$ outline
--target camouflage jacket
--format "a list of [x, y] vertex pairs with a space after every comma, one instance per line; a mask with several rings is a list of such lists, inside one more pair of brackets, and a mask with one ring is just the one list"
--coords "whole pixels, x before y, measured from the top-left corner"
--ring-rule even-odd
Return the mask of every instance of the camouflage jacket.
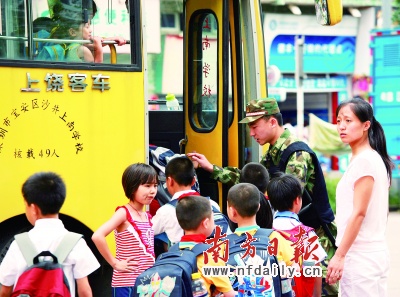
[[[311, 193], [315, 180], [315, 172], [312, 158], [308, 152], [301, 151], [292, 154], [289, 158], [285, 172], [297, 176], [300, 180], [304, 188], [305, 184]], [[274, 144], [270, 146], [269, 150], [261, 159], [260, 163], [264, 165], [268, 170], [272, 161], [274, 165], [278, 165], [282, 154], [286, 147], [295, 142], [300, 140], [288, 130], [286, 128], [285, 130]], [[238, 168], [229, 166], [222, 168], [218, 166], [214, 165], [211, 177], [218, 181], [232, 185], [239, 183], [240, 171]]]

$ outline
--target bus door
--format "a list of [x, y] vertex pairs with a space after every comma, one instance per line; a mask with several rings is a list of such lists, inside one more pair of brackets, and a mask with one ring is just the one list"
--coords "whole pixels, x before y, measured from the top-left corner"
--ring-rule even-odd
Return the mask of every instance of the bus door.
[[[242, 167], [247, 159], [245, 148], [246, 127], [237, 123], [243, 117], [245, 101], [266, 95], [265, 62], [260, 13], [260, 5], [258, 0], [246, 0], [242, 1], [224, 0], [220, 1], [208, 0], [197, 1], [190, 0], [186, 2], [185, 35], [185, 59], [184, 88], [185, 113], [186, 153], [195, 151], [204, 154], [210, 162], [219, 166], [228, 166]], [[225, 211], [228, 187], [209, 178], [209, 174], [200, 169], [196, 171], [199, 178], [201, 195], [209, 196], [220, 204], [221, 209]]]
[[[218, 1], [208, 0], [202, 1], [188, 0], [186, 5], [185, 50], [185, 87], [184, 91], [185, 109], [185, 129], [187, 141], [185, 153], [196, 151], [205, 155], [213, 164], [228, 165], [228, 153], [227, 149], [228, 139], [228, 128], [229, 72], [228, 64], [229, 48], [228, 43], [229, 21], [228, 17], [229, 1]], [[207, 173], [198, 169], [198, 174], [202, 195], [209, 196], [220, 204], [218, 184], [208, 179]]]

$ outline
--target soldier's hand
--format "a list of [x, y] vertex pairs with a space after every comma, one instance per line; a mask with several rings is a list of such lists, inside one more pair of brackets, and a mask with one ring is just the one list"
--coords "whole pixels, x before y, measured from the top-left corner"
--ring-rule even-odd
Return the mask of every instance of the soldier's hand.
[[213, 172], [213, 166], [207, 159], [204, 155], [194, 152], [192, 153], [188, 153], [187, 156], [192, 160], [194, 164], [198, 163], [198, 167], [200, 167], [209, 172]]

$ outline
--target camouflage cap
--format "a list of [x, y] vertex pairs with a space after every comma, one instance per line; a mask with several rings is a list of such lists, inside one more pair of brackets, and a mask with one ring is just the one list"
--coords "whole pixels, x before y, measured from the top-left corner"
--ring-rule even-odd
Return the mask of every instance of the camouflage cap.
[[265, 115], [271, 115], [275, 114], [280, 113], [280, 110], [276, 101], [274, 98], [265, 98], [257, 100], [252, 100], [247, 104], [246, 109], [246, 117], [240, 121], [238, 122], [241, 123], [250, 123], [259, 119]]

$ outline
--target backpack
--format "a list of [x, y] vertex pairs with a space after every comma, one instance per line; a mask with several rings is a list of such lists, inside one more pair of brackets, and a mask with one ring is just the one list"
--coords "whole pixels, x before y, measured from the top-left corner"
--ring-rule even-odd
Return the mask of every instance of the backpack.
[[191, 249], [179, 249], [179, 242], [171, 247], [168, 251], [158, 256], [153, 266], [141, 273], [137, 278], [135, 282], [135, 286], [136, 290], [133, 295], [135, 297], [154, 296], [163, 295], [173, 297], [192, 297], [192, 280], [191, 275], [198, 271], [197, 264], [197, 256], [201, 254], [212, 246], [205, 244], [197, 244]]
[[64, 61], [67, 59], [69, 51], [76, 48], [80, 46], [80, 44], [76, 43], [72, 43], [67, 46], [66, 44], [61, 44], [47, 45], [43, 46], [38, 55], [36, 59], [38, 60], [53, 61]]
[[[247, 238], [246, 234], [238, 235], [234, 233], [227, 236], [229, 243], [229, 258], [227, 263], [227, 267], [231, 267], [231, 272], [235, 274], [232, 284], [233, 289], [238, 292], [236, 296], [260, 296], [271, 297], [292, 296], [292, 291], [287, 294], [282, 294], [281, 282], [282, 282], [279, 270], [279, 265], [276, 256], [269, 254], [268, 249], [270, 234], [274, 231], [271, 229], [265, 229], [259, 228], [253, 236], [257, 240], [250, 243], [251, 247], [255, 247], [255, 254], [253, 258], [249, 255], [242, 257], [247, 250], [239, 245], [245, 243]], [[265, 267], [269, 267], [271, 273], [267, 275], [261, 271], [256, 273], [258, 275], [248, 275], [240, 276], [234, 272], [237, 266], [244, 266], [246, 265], [252, 265], [255, 269], [259, 265]], [[272, 267], [278, 267], [277, 271], [272, 269]], [[271, 276], [273, 271], [275, 272], [276, 276]]]
[[[221, 228], [221, 234], [226, 234], [228, 231], [230, 227], [229, 226], [229, 220], [227, 216], [218, 210], [215, 206], [211, 205], [214, 219], [214, 222], [216, 226], [220, 226]], [[176, 208], [177, 202], [178, 204], [179, 199], [174, 199], [168, 203]], [[215, 228], [214, 230], [210, 236], [207, 238], [211, 238], [214, 237], [215, 232]]]
[[[48, 251], [43, 251], [38, 254], [34, 245], [29, 237], [28, 232], [15, 235], [15, 239], [29, 267], [22, 273], [17, 282], [11, 295], [11, 297], [25, 296], [36, 297], [71, 297], [70, 287], [63, 270], [62, 264], [70, 252], [76, 244], [82, 237], [82, 235], [77, 233], [69, 232], [65, 235], [54, 253], [54, 254]], [[52, 260], [46, 260], [49, 256]], [[42, 257], [47, 257], [44, 261]]]
[[[314, 287], [315, 281], [315, 277], [306, 277], [303, 273], [299, 276], [294, 276], [293, 280], [294, 280], [292, 287], [296, 297], [306, 297], [313, 296]], [[314, 230], [313, 228], [304, 225], [300, 225], [288, 230], [275, 230], [280, 233], [284, 238], [292, 243], [297, 243], [295, 242], [299, 239], [295, 236], [300, 233], [300, 227], [307, 233]]]
[[[162, 147], [150, 144], [149, 147], [149, 164], [155, 169], [157, 173], [159, 178], [159, 182], [158, 186], [157, 193], [150, 206], [150, 213], [155, 216], [156, 210], [171, 200], [172, 196], [168, 191], [166, 187], [165, 167], [170, 160], [176, 157], [181, 157], [185, 155], [181, 154], [175, 154], [172, 150]], [[198, 180], [197, 174], [195, 174], [195, 183], [192, 187], [193, 190], [200, 193], [200, 188]]]
[[286, 166], [290, 156], [294, 153], [300, 151], [308, 152], [311, 156], [315, 171], [315, 183], [311, 194], [305, 187], [303, 194], [303, 203], [302, 208], [298, 214], [301, 222], [307, 226], [317, 229], [321, 226], [324, 229], [325, 233], [334, 247], [335, 245], [335, 238], [327, 225], [334, 221], [334, 214], [329, 202], [326, 186], [325, 179], [316, 154], [311, 150], [307, 144], [301, 141], [297, 141], [289, 145], [282, 153], [278, 166], [271, 165], [268, 171], [272, 177], [277, 171], [285, 172]]

